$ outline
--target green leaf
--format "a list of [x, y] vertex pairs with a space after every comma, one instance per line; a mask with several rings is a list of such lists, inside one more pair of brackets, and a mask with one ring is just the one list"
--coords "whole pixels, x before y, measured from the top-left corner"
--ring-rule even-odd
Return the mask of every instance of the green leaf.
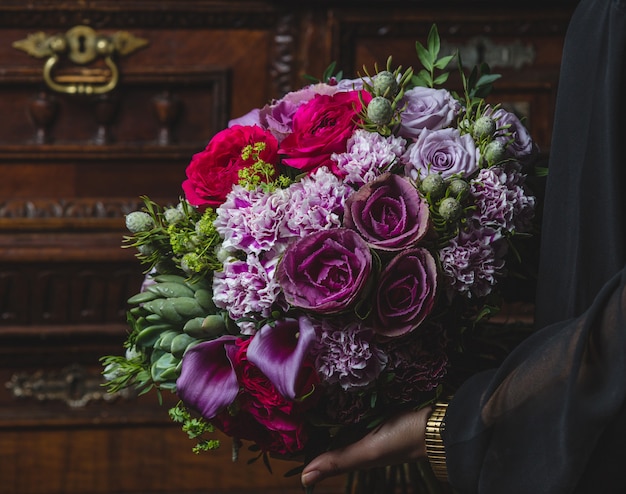
[[468, 78], [468, 87], [470, 90], [474, 88], [475, 88], [479, 75], [478, 74], [478, 67], [474, 66], [472, 69]]
[[449, 55], [441, 58], [436, 61], [434, 65], [435, 68], [441, 69], [445, 69], [454, 58], [455, 54], [451, 55]]
[[426, 70], [431, 71], [433, 70], [434, 59], [431, 54], [420, 42], [416, 42], [416, 49], [419, 59]]
[[436, 78], [433, 82], [434, 85], [441, 85], [445, 83], [448, 79], [449, 75], [449, 73], [445, 72], [447, 73], [443, 73]]
[[428, 50], [432, 56], [435, 61], [440, 50], [440, 40], [437, 28], [435, 24], [433, 24], [429, 32], [427, 40]]
[[414, 85], [419, 86], [428, 87], [432, 87], [432, 83], [433, 83], [431, 75], [426, 70], [422, 69], [417, 75], [413, 76], [412, 81]]
[[489, 85], [490, 85], [501, 77], [501, 74], [482, 74], [476, 83], [477, 88], [482, 86]]

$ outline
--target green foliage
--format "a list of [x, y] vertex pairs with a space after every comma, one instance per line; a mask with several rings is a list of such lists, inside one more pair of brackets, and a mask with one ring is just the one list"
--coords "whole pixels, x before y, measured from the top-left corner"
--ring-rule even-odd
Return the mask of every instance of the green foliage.
[[242, 151], [242, 157], [245, 161], [252, 160], [252, 165], [242, 169], [239, 172], [239, 184], [249, 190], [254, 190], [259, 188], [265, 192], [270, 193], [279, 188], [286, 188], [291, 184], [291, 180], [282, 174], [278, 174], [276, 168], [273, 164], [265, 162], [261, 157], [261, 153], [266, 149], [266, 142], [258, 142], [253, 145], [246, 146]]
[[324, 71], [321, 80], [313, 76], [306, 74], [303, 77], [305, 80], [311, 83], [331, 83], [340, 81], [343, 77], [343, 71], [339, 71], [335, 72], [337, 65], [336, 61], [332, 61], [327, 67]]
[[468, 77], [463, 70], [460, 53], [457, 58], [464, 92], [466, 112], [471, 115], [474, 109], [482, 104], [484, 98], [489, 95], [493, 88], [493, 83], [502, 76], [499, 74], [492, 74], [489, 65], [484, 63], [474, 67], [470, 72]]
[[174, 273], [184, 271], [192, 277], [201, 278], [212, 272], [221, 268], [222, 264], [217, 260], [215, 248], [220, 243], [220, 238], [213, 224], [216, 214], [214, 210], [210, 208], [202, 212], [192, 207], [183, 198], [175, 208], [164, 208], [153, 202], [147, 197], [143, 196], [144, 206], [143, 211], [152, 218], [153, 227], [148, 230], [136, 232], [123, 238], [125, 248], [133, 247], [137, 249], [136, 257], [144, 264], [148, 266], [146, 273], [158, 267], [158, 271], [162, 273]]
[[202, 418], [192, 417], [190, 413], [183, 403], [179, 402], [177, 405], [169, 410], [169, 416], [173, 422], [181, 424], [182, 429], [190, 439], [198, 440], [196, 444], [192, 449], [194, 453], [198, 454], [202, 452], [217, 449], [220, 445], [220, 441], [216, 439], [208, 439], [202, 436], [215, 432], [214, 426]]
[[[440, 39], [436, 25], [433, 24], [428, 34], [426, 48], [420, 42], [416, 42], [416, 49], [418, 58], [424, 68], [412, 77], [412, 81], [413, 85], [433, 88], [437, 86], [442, 85], [448, 80], [449, 73], [444, 71], [453, 60], [456, 54], [447, 55], [439, 58], [440, 48]], [[441, 72], [437, 75], [436, 76], [436, 72]]]

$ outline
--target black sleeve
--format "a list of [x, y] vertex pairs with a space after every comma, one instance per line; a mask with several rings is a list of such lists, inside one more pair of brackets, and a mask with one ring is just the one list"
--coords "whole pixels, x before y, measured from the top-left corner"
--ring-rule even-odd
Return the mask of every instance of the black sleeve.
[[446, 415], [444, 437], [450, 482], [460, 493], [509, 494], [625, 492], [626, 482], [624, 455], [626, 436], [626, 414], [623, 409], [626, 392], [626, 268], [620, 273], [607, 283], [588, 310], [578, 318], [546, 327], [523, 342], [506, 360], [499, 370], [478, 374], [465, 383], [453, 398]]
[[536, 320], [538, 328], [579, 315], [590, 306], [595, 296], [604, 284], [626, 264], [626, 0], [582, 0], [571, 19], [564, 45], [556, 104], [543, 210], [539, 274], [537, 287]]

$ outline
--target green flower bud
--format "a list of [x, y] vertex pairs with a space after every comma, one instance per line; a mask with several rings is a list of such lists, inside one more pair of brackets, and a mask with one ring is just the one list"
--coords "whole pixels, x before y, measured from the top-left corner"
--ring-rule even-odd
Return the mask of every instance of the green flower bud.
[[155, 246], [151, 244], [142, 244], [137, 246], [137, 249], [140, 254], [147, 257], [148, 256], [152, 255], [156, 250]]
[[450, 222], [455, 221], [460, 218], [462, 212], [462, 208], [460, 203], [456, 198], [449, 197], [442, 200], [439, 206], [439, 213], [443, 219]]
[[423, 193], [427, 195], [429, 194], [432, 200], [436, 200], [444, 195], [446, 187], [443, 177], [438, 173], [433, 173], [428, 175], [421, 181], [420, 185], [420, 189]]
[[183, 211], [178, 208], [169, 208], [164, 211], [164, 218], [167, 224], [172, 225], [184, 220], [185, 216]]
[[448, 190], [451, 196], [461, 200], [468, 196], [469, 190], [469, 184], [464, 180], [456, 178], [452, 180], [448, 185]]
[[128, 230], [133, 233], [136, 233], [149, 231], [154, 228], [155, 224], [151, 216], [147, 213], [140, 211], [135, 211], [126, 215], [125, 219], [125, 223]]
[[485, 158], [490, 165], [496, 164], [502, 160], [505, 156], [506, 146], [502, 141], [497, 140], [489, 143], [486, 147], [484, 153]]
[[384, 96], [391, 99], [397, 94], [398, 90], [398, 83], [394, 74], [388, 71], [381, 71], [375, 76], [373, 84], [374, 94], [377, 96]]
[[472, 132], [473, 138], [479, 139], [493, 136], [496, 130], [496, 123], [494, 119], [490, 117], [486, 116], [480, 116], [475, 122], [473, 126]]
[[370, 101], [367, 108], [367, 118], [373, 123], [377, 125], [387, 125], [391, 120], [393, 116], [393, 110], [391, 102], [385, 98], [378, 96]]

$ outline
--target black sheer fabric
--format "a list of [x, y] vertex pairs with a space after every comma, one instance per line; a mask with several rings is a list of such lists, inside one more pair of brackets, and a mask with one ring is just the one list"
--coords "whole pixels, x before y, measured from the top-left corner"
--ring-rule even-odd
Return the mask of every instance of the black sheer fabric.
[[536, 333], [521, 344], [498, 370], [479, 374], [464, 384], [454, 397], [446, 415], [444, 435], [450, 483], [462, 493], [500, 494], [581, 493], [626, 493], [626, 413], [623, 405], [626, 392], [626, 269], [605, 286], [590, 309], [577, 319], [553, 325]]
[[450, 482], [461, 494], [626, 493], [626, 175], [626, 0], [582, 0], [572, 19], [565, 44], [546, 194], [537, 303], [537, 324], [541, 329], [515, 349], [499, 369], [474, 376], [459, 389], [449, 406], [444, 434]]
[[579, 315], [587, 309], [602, 286], [626, 263], [626, 0], [582, 0], [570, 23], [563, 54], [544, 206], [539, 278], [537, 288], [536, 319], [538, 328]]

